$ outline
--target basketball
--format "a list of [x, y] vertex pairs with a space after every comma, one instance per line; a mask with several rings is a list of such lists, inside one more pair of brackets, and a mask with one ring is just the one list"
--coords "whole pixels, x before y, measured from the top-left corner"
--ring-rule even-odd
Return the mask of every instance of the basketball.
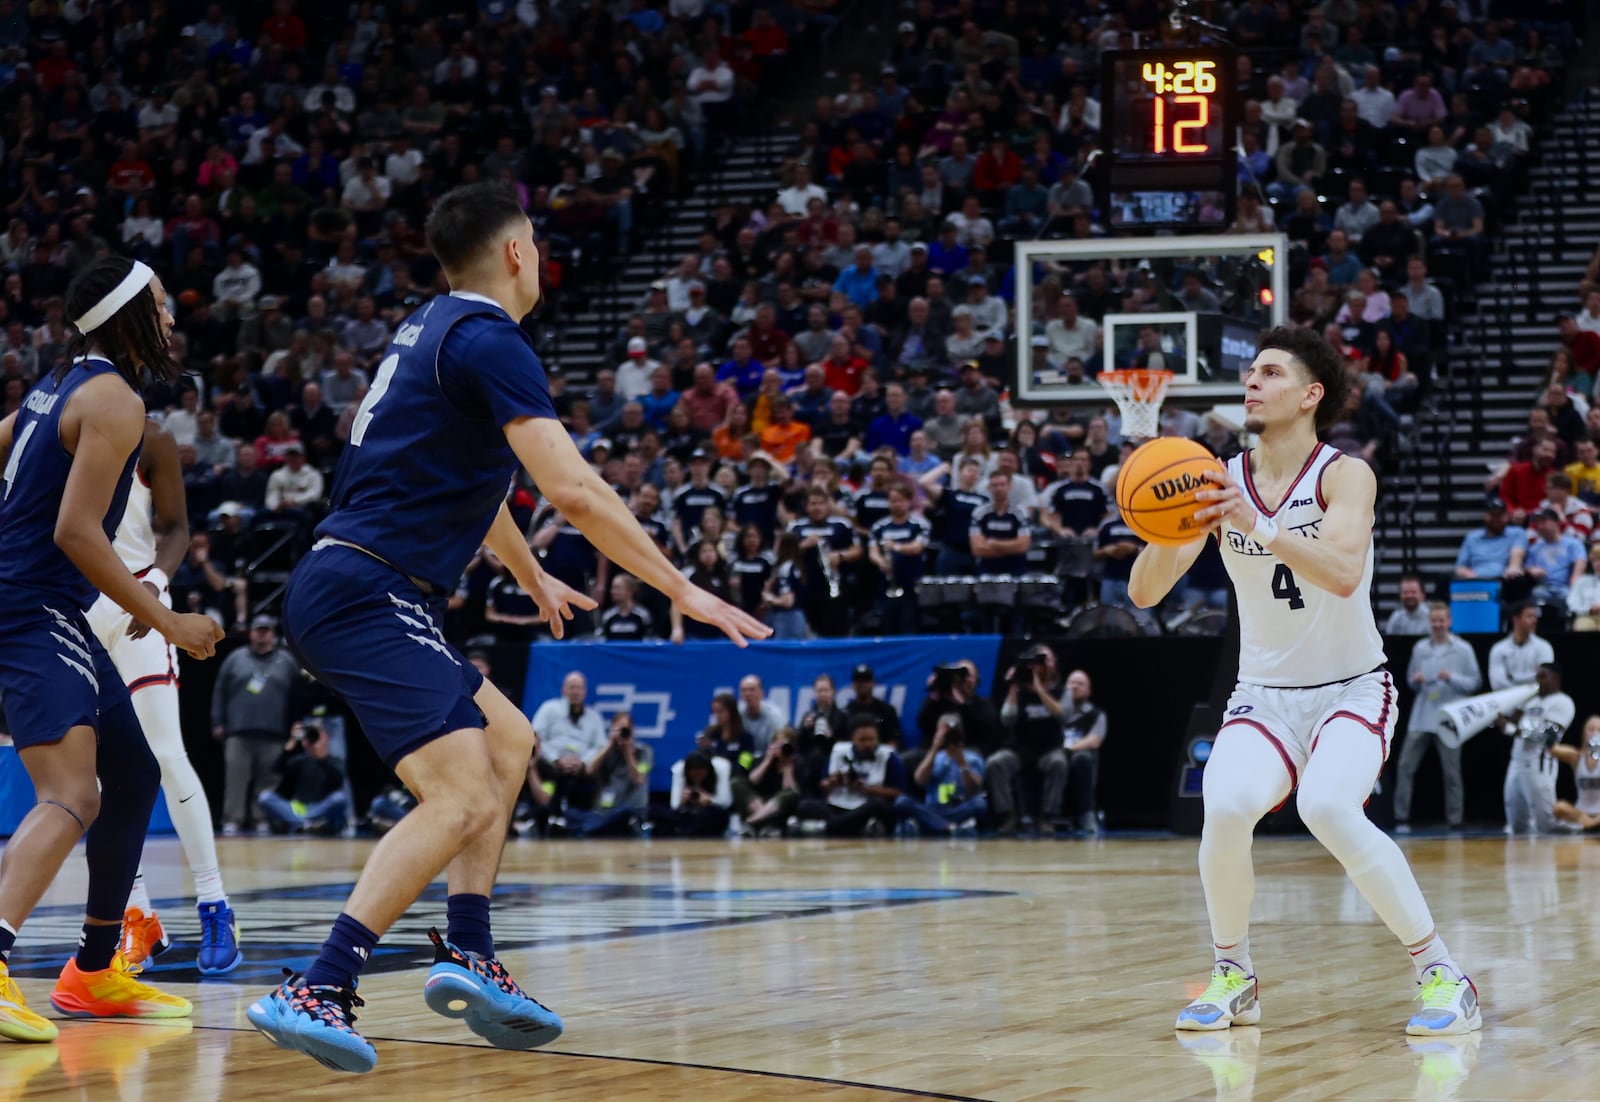
[[1148, 543], [1169, 546], [1178, 546], [1192, 541], [1204, 531], [1195, 520], [1194, 513], [1203, 506], [1195, 497], [1196, 492], [1213, 484], [1204, 478], [1204, 471], [1224, 469], [1222, 465], [1202, 444], [1186, 439], [1163, 437], [1150, 441], [1134, 451], [1119, 471], [1116, 488], [1116, 499], [1125, 523]]

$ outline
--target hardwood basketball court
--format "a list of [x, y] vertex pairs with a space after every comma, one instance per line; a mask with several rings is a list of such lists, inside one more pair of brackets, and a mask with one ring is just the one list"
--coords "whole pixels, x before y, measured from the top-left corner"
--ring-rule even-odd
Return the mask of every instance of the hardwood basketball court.
[[[193, 1024], [64, 1023], [56, 1046], [0, 1045], [0, 1099], [276, 1101], [291, 1091], [356, 1090], [362, 1097], [719, 1102], [744, 1098], [875, 1102], [919, 1098], [1024, 1102], [1049, 1099], [1442, 1099], [1600, 1099], [1600, 1008], [1590, 983], [1600, 946], [1600, 849], [1585, 841], [1482, 838], [1413, 838], [1405, 844], [1449, 943], [1483, 990], [1485, 1028], [1477, 1038], [1410, 1044], [1403, 1033], [1413, 987], [1406, 955], [1312, 840], [1259, 839], [1253, 954], [1262, 976], [1263, 1027], [1179, 1037], [1171, 1022], [1209, 972], [1208, 938], [1192, 840], [1114, 839], [1093, 842], [510, 843], [495, 915], [501, 957], [530, 991], [564, 1016], [568, 1032], [551, 1047], [528, 1055], [495, 1051], [421, 1002], [429, 925], [443, 920], [442, 896], [415, 909], [389, 938], [360, 990], [368, 1002], [359, 1026], [379, 1047], [379, 1068], [367, 1077], [339, 1076], [271, 1045], [246, 1025], [244, 1007], [274, 983], [279, 963], [303, 964], [320, 941], [370, 843], [303, 839], [239, 839], [219, 843], [249, 960], [226, 980], [193, 983], [193, 907], [169, 902], [160, 912], [179, 945], [151, 978], [197, 1002]], [[47, 1014], [50, 982], [76, 936], [84, 872], [76, 857], [24, 931], [13, 964], [31, 1004]], [[162, 839], [147, 847], [146, 874], [158, 899], [187, 891], [178, 843]]]

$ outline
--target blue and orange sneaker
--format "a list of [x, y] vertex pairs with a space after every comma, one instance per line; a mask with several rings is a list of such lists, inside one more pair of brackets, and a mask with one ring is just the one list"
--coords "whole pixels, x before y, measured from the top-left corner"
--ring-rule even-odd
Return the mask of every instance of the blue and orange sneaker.
[[280, 1048], [302, 1052], [332, 1070], [359, 1073], [371, 1072], [377, 1063], [377, 1051], [354, 1027], [354, 1008], [365, 1005], [353, 988], [306, 985], [302, 976], [285, 970], [285, 980], [276, 990], [253, 1003], [247, 1010], [247, 1018], [255, 1028]]
[[559, 1037], [564, 1029], [560, 1017], [522, 991], [496, 958], [481, 958], [454, 947], [434, 929], [428, 933], [436, 949], [436, 958], [424, 987], [424, 998], [430, 1008], [443, 1016], [464, 1020], [471, 1030], [497, 1048], [524, 1051], [550, 1043]]
[[224, 975], [236, 969], [243, 962], [243, 954], [239, 947], [238, 930], [234, 914], [225, 902], [201, 902], [197, 907], [201, 931], [201, 942], [197, 960], [198, 971], [205, 976]]

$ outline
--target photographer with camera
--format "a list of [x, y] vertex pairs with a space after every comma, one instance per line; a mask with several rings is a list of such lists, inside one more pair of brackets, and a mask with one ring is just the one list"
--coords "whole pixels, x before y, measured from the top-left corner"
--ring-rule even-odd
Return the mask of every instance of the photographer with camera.
[[777, 731], [762, 758], [754, 767], [747, 778], [733, 778], [734, 810], [743, 817], [747, 834], [759, 835], [766, 831], [781, 831], [789, 816], [795, 813], [801, 800], [802, 778], [802, 762], [799, 750], [800, 740], [795, 728], [784, 726]]
[[977, 822], [987, 816], [988, 802], [984, 792], [984, 763], [980, 755], [966, 746], [963, 728], [958, 714], [951, 712], [940, 717], [929, 750], [916, 769], [914, 779], [926, 795], [920, 802], [905, 794], [895, 801], [895, 810], [903, 825], [934, 834], [976, 833]]
[[274, 771], [279, 778], [276, 788], [263, 790], [257, 798], [260, 809], [275, 832], [298, 831], [337, 834], [343, 827], [349, 812], [349, 804], [345, 789], [345, 774], [340, 763], [331, 757], [329, 739], [319, 720], [309, 719], [293, 726], [288, 740], [274, 765]]
[[567, 817], [569, 826], [582, 837], [629, 834], [640, 817], [647, 811], [649, 802], [648, 776], [653, 760], [651, 748], [636, 741], [631, 712], [623, 711], [613, 715], [605, 744], [586, 764], [586, 772], [599, 790], [593, 811], [570, 811]]
[[721, 837], [727, 830], [733, 798], [731, 783], [732, 768], [726, 758], [708, 755], [696, 749], [672, 767], [672, 780], [669, 807], [651, 807], [648, 816], [657, 837]]
[[835, 681], [830, 673], [818, 673], [813, 682], [813, 705], [797, 724], [798, 752], [801, 757], [813, 761], [818, 770], [826, 763], [835, 742], [847, 736], [847, 714], [838, 706]]
[[1007, 689], [999, 717], [1010, 738], [1010, 746], [992, 755], [987, 764], [990, 774], [994, 813], [999, 820], [996, 832], [1003, 836], [1015, 835], [1021, 824], [1019, 810], [1027, 785], [1040, 784], [1039, 823], [1054, 823], [1060, 815], [1069, 769], [1063, 734], [1065, 711], [1053, 691], [1059, 682], [1055, 654], [1048, 646], [1038, 644], [1024, 651], [1006, 675]]
[[894, 803], [903, 793], [905, 786], [904, 768], [898, 754], [880, 741], [878, 720], [869, 714], [858, 713], [849, 720], [850, 741], [835, 743], [821, 787], [824, 799], [803, 799], [796, 811], [800, 818], [824, 821], [827, 835], [836, 837], [881, 836], [887, 833], [895, 821]]

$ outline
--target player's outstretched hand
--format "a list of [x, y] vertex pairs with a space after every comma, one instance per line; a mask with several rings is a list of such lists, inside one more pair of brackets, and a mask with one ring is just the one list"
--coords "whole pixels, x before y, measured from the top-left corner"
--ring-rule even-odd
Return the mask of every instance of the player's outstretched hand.
[[203, 659], [212, 657], [215, 653], [216, 643], [224, 637], [224, 630], [206, 614], [181, 614], [174, 616], [169, 627], [162, 632], [168, 641], [194, 658]]
[[1203, 489], [1196, 492], [1195, 498], [1204, 505], [1195, 515], [1195, 521], [1210, 528], [1225, 521], [1239, 531], [1250, 532], [1255, 526], [1257, 519], [1257, 511], [1246, 499], [1239, 485], [1223, 469], [1209, 469], [1203, 472], [1203, 476], [1216, 485], [1216, 489]]
[[767, 639], [772, 633], [772, 629], [742, 610], [721, 600], [705, 589], [693, 588], [675, 604], [681, 613], [691, 618], [718, 628], [732, 641], [743, 648], [749, 641]]
[[529, 595], [535, 600], [539, 608], [541, 622], [548, 623], [555, 639], [559, 640], [564, 637], [564, 622], [573, 619], [573, 607], [590, 612], [599, 606], [594, 599], [578, 591], [546, 572], [539, 584], [528, 588]]

